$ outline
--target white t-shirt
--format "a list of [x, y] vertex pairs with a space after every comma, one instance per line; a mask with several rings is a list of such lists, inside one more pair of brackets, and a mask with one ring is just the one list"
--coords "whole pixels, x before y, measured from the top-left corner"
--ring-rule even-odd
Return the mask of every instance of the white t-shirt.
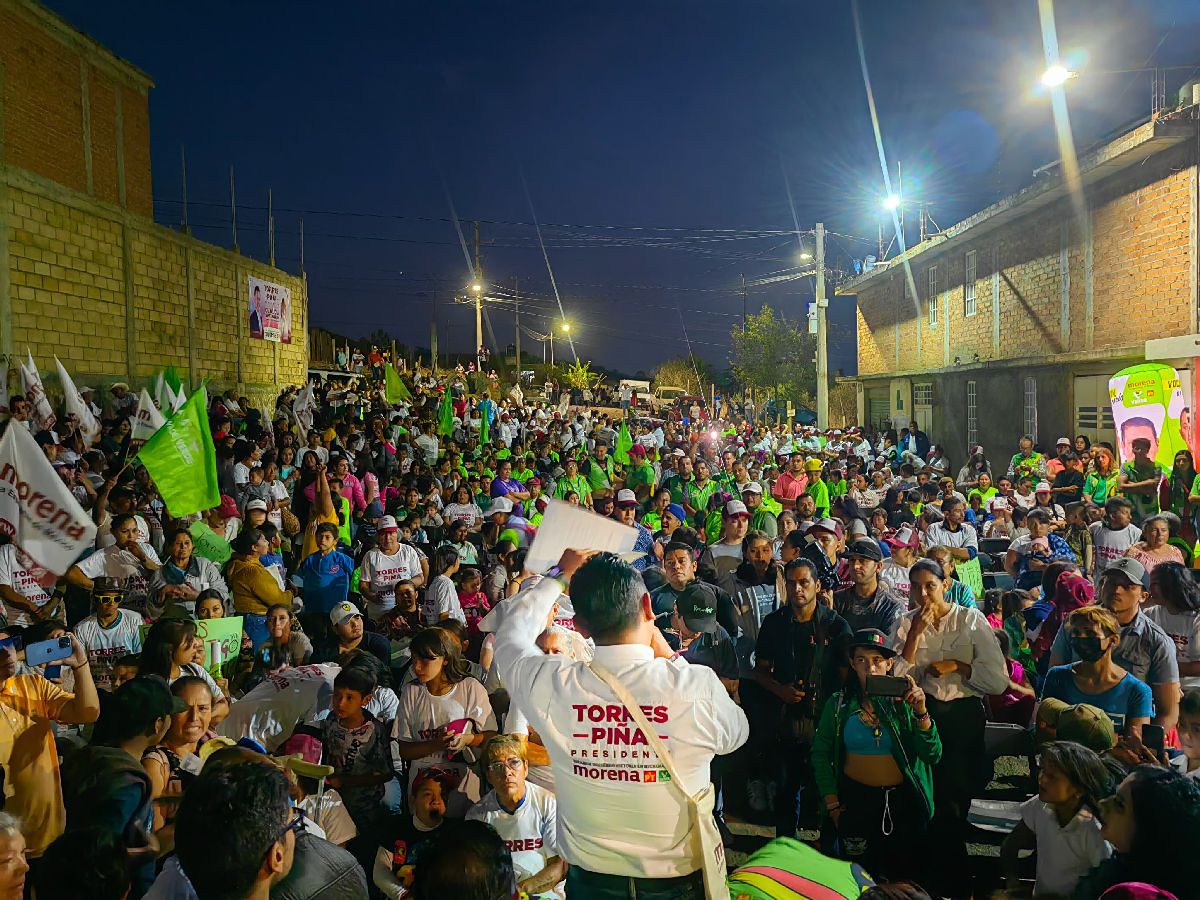
[[[1171, 613], [1167, 607], [1163, 605], [1144, 607], [1144, 612], [1148, 618], [1163, 629], [1175, 644], [1179, 663], [1200, 661], [1200, 613]], [[1180, 676], [1180, 687], [1184, 690], [1200, 687], [1200, 676]]]
[[290, 735], [298, 724], [315, 721], [318, 713], [329, 708], [333, 692], [333, 682], [341, 667], [329, 663], [288, 668], [267, 677], [230, 707], [230, 712], [217, 729], [219, 734], [235, 740], [249, 736], [272, 752]]
[[343, 845], [357, 836], [357, 829], [345, 806], [343, 799], [337, 791], [331, 788], [326, 788], [321, 796], [319, 809], [317, 794], [308, 794], [298, 805], [302, 809], [309, 821], [316, 823], [324, 833], [324, 838], [334, 844]]
[[[417, 742], [432, 740], [443, 726], [461, 719], [472, 719], [476, 724], [475, 733], [496, 730], [496, 719], [484, 686], [472, 676], [457, 683], [446, 695], [435, 696], [421, 683], [409, 683], [402, 691], [399, 710], [393, 728], [393, 737], [400, 741]], [[481, 782], [475, 768], [457, 759], [451, 761], [446, 753], [437, 753], [409, 762], [409, 789], [418, 772], [431, 767], [447, 767], [456, 769], [462, 776], [461, 784], [446, 798], [447, 817], [460, 818], [481, 796]]]
[[901, 597], [907, 599], [910, 595], [910, 567], [903, 566], [891, 558], [884, 560], [878, 574], [878, 579], [881, 585], [885, 585], [890, 588]]
[[1100, 837], [1101, 824], [1088, 810], [1082, 810], [1064, 827], [1060, 827], [1054, 810], [1035, 796], [1021, 804], [1022, 821], [1037, 837], [1035, 895], [1072, 896], [1079, 879], [1111, 855], [1113, 849]]
[[368, 613], [371, 618], [376, 619], [395, 607], [395, 584], [421, 576], [422, 572], [419, 556], [414, 548], [401, 543], [396, 553], [391, 555], [386, 555], [378, 548], [372, 549], [363, 560], [360, 573], [360, 583], [369, 585], [371, 590], [377, 595], [377, 600], [368, 600]]
[[272, 498], [275, 502], [275, 508], [268, 510], [268, 521], [272, 522], [278, 529], [282, 530], [282, 512], [278, 504], [289, 499], [289, 493], [287, 488], [282, 480], [277, 479], [268, 485]]
[[482, 509], [474, 502], [465, 504], [452, 503], [445, 506], [442, 512], [443, 517], [447, 525], [456, 522], [463, 522], [472, 527], [482, 519]]
[[119, 609], [117, 618], [112, 625], [106, 628], [101, 626], [93, 614], [80, 621], [74, 629], [75, 636], [87, 650], [94, 681], [99, 688], [109, 690], [113, 689], [113, 670], [117, 661], [123, 656], [140, 653], [142, 648], [141, 627], [146, 623], [139, 613], [126, 609]]
[[967, 523], [961, 523], [957, 531], [951, 531], [942, 523], [933, 523], [928, 526], [925, 539], [928, 546], [943, 546], [953, 549], [978, 549], [977, 535], [973, 526]]
[[[13, 543], [0, 547], [0, 583], [9, 587], [36, 607], [41, 608], [51, 601], [51, 597], [28, 571], [18, 561], [16, 547]], [[11, 625], [27, 626], [34, 623], [35, 619], [32, 613], [4, 602], [4, 610]]]
[[[111, 533], [112, 514], [105, 512], [97, 526], [95, 545], [97, 549], [102, 549], [115, 544], [115, 539]], [[141, 515], [134, 514], [138, 543], [149, 544], [151, 537], [147, 523]]]
[[1094, 568], [1092, 574], [1093, 580], [1097, 580], [1099, 575], [1108, 564], [1114, 560], [1123, 557], [1129, 548], [1140, 539], [1141, 529], [1131, 524], [1119, 530], [1109, 528], [1102, 522], [1095, 522], [1090, 527], [1094, 548]]
[[[149, 590], [150, 572], [142, 565], [141, 560], [131, 552], [119, 549], [114, 544], [92, 554], [77, 564], [80, 570], [87, 578], [92, 579], [103, 576], [114, 578], [121, 582], [126, 595], [124, 602], [131, 606], [144, 605]], [[152, 547], [146, 543], [141, 543], [141, 548], [150, 562], [161, 565], [160, 561]]]
[[180, 666], [180, 675], [175, 678], [168, 679], [168, 683], [172, 684], [181, 677], [188, 676], [196, 677], [200, 678], [206, 682], [212, 694], [214, 700], [220, 700], [225, 698], [225, 696], [210, 674], [202, 665], [195, 663], [188, 663]]
[[436, 626], [444, 613], [449, 613], [449, 617], [456, 619], [465, 625], [466, 621], [453, 581], [446, 575], [438, 575], [432, 579], [427, 587], [422, 606], [422, 618], [427, 626]]
[[491, 791], [467, 813], [466, 819], [483, 821], [492, 827], [506, 844], [512, 856], [514, 872], [518, 881], [531, 877], [541, 872], [550, 859], [558, 855], [556, 840], [556, 802], [554, 794], [527, 782], [525, 795], [514, 812], [510, 813], [501, 806], [495, 792]]

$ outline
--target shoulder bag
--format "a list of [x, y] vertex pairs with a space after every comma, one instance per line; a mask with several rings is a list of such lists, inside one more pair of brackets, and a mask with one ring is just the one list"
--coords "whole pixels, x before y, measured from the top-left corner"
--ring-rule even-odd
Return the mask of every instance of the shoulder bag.
[[670, 777], [669, 785], [684, 801], [688, 809], [690, 832], [689, 836], [693, 858], [699, 861], [703, 876], [706, 900], [729, 900], [730, 896], [726, 881], [727, 876], [724, 847], [714, 816], [716, 790], [710, 781], [702, 791], [693, 796], [684, 790], [670, 753], [630, 693], [611, 672], [592, 661], [590, 668], [612, 691], [641, 730]]

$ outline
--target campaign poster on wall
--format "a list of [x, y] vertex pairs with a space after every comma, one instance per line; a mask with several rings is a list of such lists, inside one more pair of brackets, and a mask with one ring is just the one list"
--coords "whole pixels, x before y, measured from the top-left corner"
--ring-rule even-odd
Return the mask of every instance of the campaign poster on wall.
[[1157, 363], [1147, 363], [1121, 370], [1109, 380], [1109, 392], [1118, 449], [1122, 464], [1133, 459], [1133, 442], [1143, 438], [1150, 442], [1149, 456], [1169, 471], [1173, 467], [1175, 453], [1189, 448], [1183, 435], [1190, 429], [1192, 412], [1188, 407], [1178, 374], [1173, 367]]
[[250, 337], [275, 342], [291, 344], [291, 316], [292, 310], [290, 288], [249, 276], [248, 278]]

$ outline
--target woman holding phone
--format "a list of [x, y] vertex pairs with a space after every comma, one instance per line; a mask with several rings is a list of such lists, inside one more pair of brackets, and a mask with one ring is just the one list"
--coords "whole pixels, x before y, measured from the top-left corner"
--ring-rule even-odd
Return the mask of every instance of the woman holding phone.
[[936, 726], [926, 708], [925, 694], [911, 676], [890, 677], [895, 652], [881, 631], [865, 628], [855, 633], [848, 646], [850, 668], [845, 687], [827, 701], [816, 731], [811, 754], [815, 780], [825, 802], [825, 813], [836, 832], [840, 857], [861, 864], [876, 877], [920, 880], [921, 844], [934, 813], [933, 768], [942, 758], [942, 747]]

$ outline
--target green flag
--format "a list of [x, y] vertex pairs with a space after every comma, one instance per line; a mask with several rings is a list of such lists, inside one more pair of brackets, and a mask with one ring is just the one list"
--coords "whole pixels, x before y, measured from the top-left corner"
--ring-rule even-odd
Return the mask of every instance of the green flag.
[[447, 387], [444, 393], [438, 409], [438, 424], [437, 429], [439, 434], [443, 436], [450, 436], [453, 432], [453, 408], [449, 388]]
[[478, 440], [480, 446], [487, 445], [490, 441], [490, 426], [489, 421], [490, 405], [481, 404], [480, 415], [480, 426]]
[[386, 365], [385, 370], [385, 398], [389, 405], [411, 400], [411, 395], [401, 378], [391, 365]]
[[633, 445], [633, 441], [626, 422], [622, 421], [616, 442], [614, 454], [614, 458], [617, 463], [624, 466], [630, 465], [630, 460], [629, 451]]
[[207, 414], [207, 391], [202, 387], [148, 440], [137, 455], [152, 477], [171, 515], [177, 518], [218, 506], [221, 500], [216, 468], [215, 451], [210, 432]]

